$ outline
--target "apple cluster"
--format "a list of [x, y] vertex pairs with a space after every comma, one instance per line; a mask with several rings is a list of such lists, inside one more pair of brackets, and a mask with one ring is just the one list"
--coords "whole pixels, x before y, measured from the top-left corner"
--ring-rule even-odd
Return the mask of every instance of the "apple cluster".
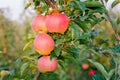
[[67, 30], [69, 22], [69, 21], [68, 17], [64, 14], [60, 13], [53, 13], [46, 16], [44, 15], [40, 15], [36, 16], [32, 22], [32, 27], [34, 31], [38, 34], [35, 39], [34, 42], [34, 47], [37, 52], [41, 55], [43, 56], [39, 58], [37, 64], [38, 68], [41, 73], [50, 72], [52, 72], [56, 70], [58, 66], [58, 62], [56, 57], [52, 58], [52, 61], [50, 58], [50, 54], [52, 50], [53, 52], [55, 44], [54, 40], [51, 36], [47, 34], [48, 32], [51, 33], [63, 33]]

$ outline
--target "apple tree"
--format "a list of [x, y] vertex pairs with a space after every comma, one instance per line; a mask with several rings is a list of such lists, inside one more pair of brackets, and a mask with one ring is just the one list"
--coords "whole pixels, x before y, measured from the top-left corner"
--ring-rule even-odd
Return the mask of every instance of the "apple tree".
[[[28, 54], [20, 58], [16, 61], [16, 64], [20, 66], [19, 71], [15, 76], [10, 75], [9, 78], [13, 78], [15, 80], [69, 80], [119, 80], [120, 78], [120, 53], [120, 49], [119, 22], [120, 24], [118, 16], [117, 18], [109, 14], [110, 12], [107, 11], [104, 2], [106, 1], [102, 0], [49, 0], [35, 0], [31, 1], [31, 0], [26, 4], [26, 9], [31, 6], [35, 9], [37, 14], [33, 19], [31, 23], [31, 28], [29, 28], [33, 30], [33, 33], [28, 42], [23, 49], [25, 51], [31, 47], [32, 47], [34, 52], [30, 53], [31, 49]], [[113, 7], [119, 3], [119, 0], [117, 0], [113, 3]], [[107, 23], [109, 23], [110, 27], [106, 27]], [[111, 28], [111, 32], [109, 32], [107, 28]]]

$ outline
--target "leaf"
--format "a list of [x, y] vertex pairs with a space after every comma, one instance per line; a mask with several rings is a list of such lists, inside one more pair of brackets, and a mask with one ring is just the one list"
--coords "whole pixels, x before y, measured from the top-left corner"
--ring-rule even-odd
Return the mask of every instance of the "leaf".
[[[84, 10], [88, 10], [87, 9], [84, 3], [80, 1], [75, 1], [73, 0], [74, 4], [75, 3], [77, 4], [75, 5], [74, 6], [79, 8], [80, 9], [84, 12], [86, 11]], [[78, 6], [76, 6], [76, 5], [77, 5]], [[76, 9], [77, 9], [78, 8], [76, 8]]]
[[19, 66], [21, 62], [21, 58], [18, 58], [15, 63], [15, 66], [19, 67]]
[[89, 51], [90, 51], [95, 55], [99, 57], [100, 57], [99, 53], [98, 53], [94, 50], [93, 49], [89, 49]]
[[[111, 78], [115, 71], [115, 69], [111, 69], [108, 74], [110, 78]], [[118, 68], [118, 70], [119, 70], [119, 69]]]
[[57, 47], [58, 46], [61, 44], [63, 44], [63, 39], [57, 39], [56, 42], [55, 46]]
[[116, 5], [120, 3], [120, 0], [115, 0], [112, 4], [112, 8], [116, 6]]
[[77, 39], [85, 39], [90, 37], [92, 35], [89, 33], [83, 33], [80, 35], [79, 36]]
[[95, 13], [102, 13], [100, 14], [105, 13], [107, 12], [105, 8], [101, 7], [99, 8], [97, 8], [92, 11]]
[[44, 73], [40, 75], [38, 79], [39, 80], [59, 80], [58, 75], [55, 73]]
[[26, 63], [25, 63], [21, 66], [20, 70], [21, 74], [22, 75], [24, 71], [28, 68], [30, 63], [28, 62]]
[[64, 70], [66, 69], [64, 65], [66, 63], [64, 61], [60, 60], [58, 62], [62, 69], [62, 70], [66, 71]]
[[87, 10], [87, 9], [84, 3], [80, 1], [79, 0], [79, 4], [82, 10], [83, 11]]
[[23, 51], [27, 49], [29, 47], [30, 47], [34, 40], [31, 40], [24, 46]]
[[113, 47], [108, 48], [114, 53], [120, 53], [120, 46], [117, 46]]
[[120, 77], [120, 65], [118, 65], [118, 74]]
[[96, 74], [92, 77], [96, 80], [105, 80], [103, 76], [99, 74]]
[[103, 7], [103, 5], [98, 1], [85, 1], [84, 3], [86, 7], [92, 8], [97, 7]]
[[87, 60], [94, 65], [102, 74], [106, 79], [107, 80], [108, 80], [108, 77], [110, 80], [108, 73], [107, 72], [103, 66], [103, 65], [90, 59]]
[[74, 21], [84, 32], [88, 32], [90, 29], [85, 21], [74, 20], [76, 21]]
[[79, 52], [80, 54], [80, 49], [72, 45], [73, 46], [69, 46], [63, 49], [63, 50], [72, 56], [72, 57], [77, 58], [78, 58]]
[[29, 60], [27, 61], [34, 60], [32, 57], [27, 56], [23, 56], [22, 59], [25, 60]]
[[85, 16], [81, 16], [80, 19], [81, 21], [85, 21], [89, 16], [87, 15], [83, 15]]
[[61, 54], [61, 50], [63, 50], [59, 47], [55, 47], [54, 49], [54, 53], [58, 56]]
[[78, 38], [80, 34], [80, 29], [77, 24], [76, 25], [73, 21], [70, 25], [72, 29], [71, 32], [72, 30], [72, 40]]
[[39, 6], [40, 5], [40, 1], [38, 0], [36, 0], [34, 3], [35, 6]]
[[29, 8], [31, 5], [31, 3], [27, 3], [25, 7], [25, 9]]

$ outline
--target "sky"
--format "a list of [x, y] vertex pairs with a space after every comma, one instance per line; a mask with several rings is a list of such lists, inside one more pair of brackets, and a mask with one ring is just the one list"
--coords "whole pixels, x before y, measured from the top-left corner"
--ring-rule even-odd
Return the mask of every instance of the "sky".
[[[4, 15], [8, 18], [12, 20], [19, 20], [20, 19], [20, 15], [23, 14], [24, 9], [25, 5], [25, 3], [23, 3], [27, 0], [0, 0], [0, 8], [3, 8], [4, 10]], [[118, 12], [120, 15], [120, 3], [119, 5], [115, 7], [112, 11], [113, 12], [115, 12], [113, 13], [118, 15]], [[109, 0], [106, 7], [107, 7], [108, 11], [109, 9], [110, 11], [111, 5], [114, 0]], [[9, 9], [9, 11], [7, 10], [4, 9]]]
[[12, 20], [18, 20], [20, 16], [19, 15], [23, 13], [24, 7], [24, 1], [26, 0], [0, 0], [0, 8], [5, 9], [9, 9], [9, 11], [7, 10], [4, 11], [5, 16], [11, 19]]

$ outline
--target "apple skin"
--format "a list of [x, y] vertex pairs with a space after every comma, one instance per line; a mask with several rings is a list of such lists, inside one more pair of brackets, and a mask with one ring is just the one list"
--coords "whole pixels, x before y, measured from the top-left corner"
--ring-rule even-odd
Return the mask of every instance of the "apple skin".
[[37, 65], [40, 72], [43, 73], [50, 72], [54, 72], [58, 67], [58, 63], [56, 58], [54, 58], [50, 59], [50, 56], [41, 56], [43, 57], [39, 58]]
[[37, 33], [41, 33], [42, 32], [47, 33], [46, 20], [46, 16], [40, 15], [39, 15], [35, 17], [32, 22], [32, 26], [33, 30]]
[[69, 22], [69, 21], [68, 17], [64, 14], [54, 13], [51, 14], [46, 17], [46, 25], [49, 32], [62, 33], [63, 33], [67, 30]]
[[83, 69], [86, 70], [89, 68], [89, 64], [85, 63], [83, 63], [82, 66]]
[[92, 69], [89, 73], [88, 75], [91, 77], [95, 75], [97, 72], [97, 71]]
[[54, 49], [55, 43], [51, 36], [49, 36], [49, 35], [45, 33], [41, 33], [37, 35], [34, 41], [34, 47], [39, 54], [44, 55], [49, 55], [52, 50]]

